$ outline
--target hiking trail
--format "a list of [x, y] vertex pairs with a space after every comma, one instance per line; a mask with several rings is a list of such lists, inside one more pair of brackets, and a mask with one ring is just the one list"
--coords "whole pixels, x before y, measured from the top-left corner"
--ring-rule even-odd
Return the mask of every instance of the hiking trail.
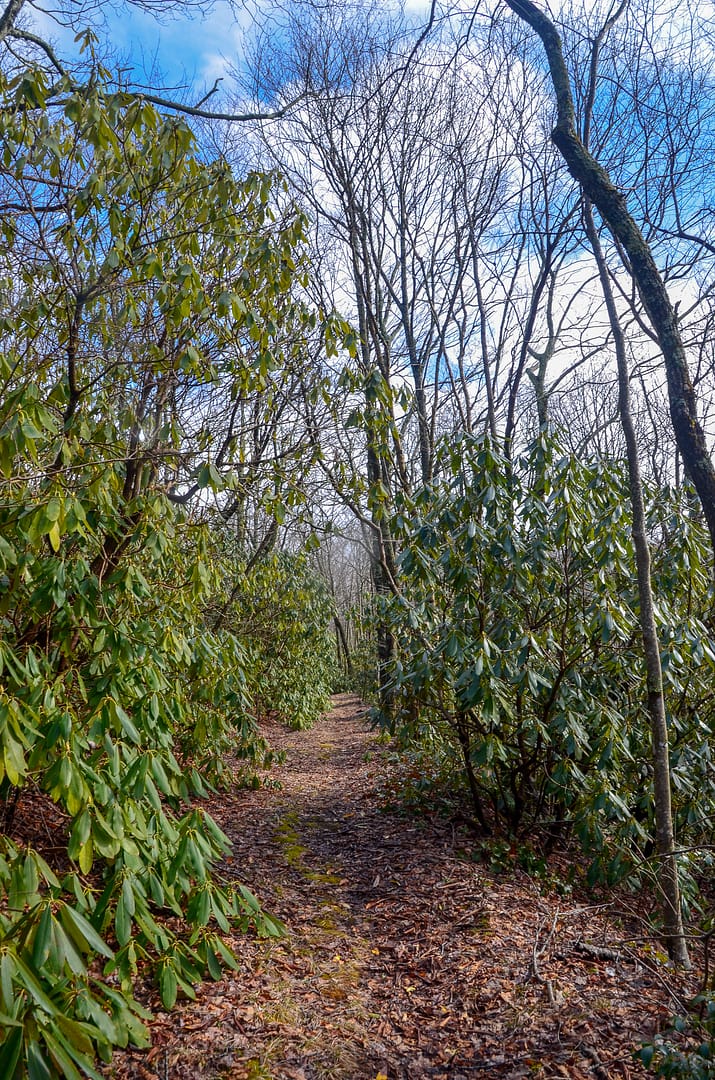
[[632, 1054], [676, 1010], [675, 990], [685, 988], [656, 956], [627, 945], [638, 935], [636, 910], [556, 894], [513, 864], [500, 874], [480, 863], [478, 842], [455, 823], [436, 813], [410, 812], [389, 796], [406, 776], [403, 766], [393, 764], [366, 722], [364, 705], [354, 695], [338, 695], [332, 712], [308, 732], [269, 725], [268, 739], [288, 756], [270, 775], [281, 784], [229, 792], [213, 799], [208, 808], [234, 842], [233, 854], [223, 871], [251, 888], [267, 911], [285, 922], [290, 936], [279, 940], [242, 936], [231, 939], [240, 957], [240, 970], [197, 988], [197, 1001], [183, 1001], [168, 1015], [155, 1000], [150, 1050], [118, 1052], [105, 1074], [118, 1080], [219, 1080], [471, 1080], [476, 1077], [634, 1078], [647, 1075]]

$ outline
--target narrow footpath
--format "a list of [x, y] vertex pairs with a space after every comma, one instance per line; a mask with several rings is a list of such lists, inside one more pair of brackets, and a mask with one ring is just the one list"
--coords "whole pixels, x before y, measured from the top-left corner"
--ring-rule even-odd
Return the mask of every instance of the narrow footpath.
[[692, 991], [669, 972], [656, 952], [637, 949], [628, 943], [640, 935], [637, 911], [554, 893], [517, 867], [498, 874], [478, 860], [475, 840], [443, 816], [411, 814], [386, 796], [395, 786], [395, 769], [366, 723], [359, 699], [341, 694], [332, 713], [309, 732], [288, 732], [277, 725], [268, 732], [274, 746], [287, 752], [287, 762], [273, 771], [281, 786], [229, 793], [211, 804], [211, 811], [235, 844], [229, 872], [255, 892], [266, 910], [286, 923], [290, 935], [282, 940], [233, 939], [242, 961], [240, 970], [199, 988], [196, 1002], [183, 1001], [171, 1014], [157, 1013], [150, 1051], [119, 1053], [106, 1074], [116, 1080], [462, 1080], [481, 1077], [631, 1078], [645, 1076], [632, 1051], [662, 1026], [677, 1006], [676, 994]]

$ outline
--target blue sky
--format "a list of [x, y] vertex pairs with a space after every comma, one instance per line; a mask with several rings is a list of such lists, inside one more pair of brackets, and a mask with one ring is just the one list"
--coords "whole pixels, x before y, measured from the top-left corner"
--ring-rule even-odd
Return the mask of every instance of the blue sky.
[[187, 17], [156, 20], [146, 13], [128, 8], [122, 16], [110, 15], [109, 20], [113, 46], [124, 55], [131, 57], [137, 71], [137, 79], [142, 80], [142, 68], [150, 68], [154, 62], [162, 70], [164, 81], [169, 85], [188, 83], [199, 91], [212, 85], [216, 77], [222, 74], [227, 63], [232, 63], [240, 57], [243, 33], [248, 20], [241, 26], [237, 24], [235, 12], [228, 3], [217, 2], [206, 17], [195, 11]]
[[[251, 30], [261, 17], [261, 0], [241, 5], [232, 4], [225, 0], [214, 0], [211, 13], [204, 17], [195, 12], [186, 18], [164, 18], [160, 22], [145, 13], [135, 11], [129, 16], [110, 16], [115, 46], [131, 54], [136, 64], [151, 63], [154, 56], [167, 77], [167, 83], [188, 81], [198, 92], [211, 88], [216, 78], [224, 75], [227, 65], [240, 63], [246, 32]], [[407, 15], [424, 15], [429, 8], [429, 0], [402, 0]], [[387, 7], [396, 0], [384, 0]]]
[[[250, 24], [250, 18], [245, 11], [236, 12], [226, 0], [216, 0], [210, 13], [205, 16], [195, 10], [181, 17], [167, 15], [158, 20], [148, 13], [128, 6], [107, 4], [105, 10], [108, 34], [99, 30], [100, 38], [107, 37], [113, 51], [127, 67], [133, 67], [135, 80], [143, 85], [153, 67], [162, 73], [150, 80], [156, 86], [176, 87], [188, 85], [198, 98], [213, 85], [215, 79], [224, 73], [226, 66], [240, 58], [244, 32]], [[76, 55], [77, 47], [74, 43], [74, 33], [57, 27], [55, 23], [45, 16], [35, 15], [35, 27], [46, 37], [56, 43], [60, 56]]]
[[[196, 102], [213, 87], [216, 78], [225, 77], [231, 65], [240, 65], [246, 34], [260, 17], [260, 0], [245, 4], [236, 4], [226, 0], [214, 0], [208, 15], [194, 9], [179, 15], [167, 14], [158, 19], [149, 13], [122, 3], [108, 1], [102, 8], [107, 27], [98, 30], [100, 39], [110, 46], [113, 56], [126, 68], [130, 68], [136, 85], [149, 85], [183, 97], [182, 88], [188, 88], [187, 98]], [[73, 31], [60, 28], [47, 16], [35, 11], [33, 18], [36, 30], [56, 45], [60, 57], [78, 56]], [[409, 14], [425, 14], [430, 0], [405, 0], [404, 7]], [[214, 98], [214, 105], [219, 106], [219, 98]]]

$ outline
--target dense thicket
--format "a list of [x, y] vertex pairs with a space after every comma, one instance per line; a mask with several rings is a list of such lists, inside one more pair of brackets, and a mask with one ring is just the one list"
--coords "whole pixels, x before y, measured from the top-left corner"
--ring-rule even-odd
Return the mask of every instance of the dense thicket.
[[[653, 834], [653, 800], [642, 784], [652, 771], [631, 538], [623, 527], [628, 501], [628, 480], [621, 463], [576, 459], [544, 435], [508, 469], [498, 449], [486, 441], [465, 438], [443, 450], [441, 480], [418, 494], [412, 504], [401, 508], [395, 526], [401, 539], [401, 590], [383, 608], [399, 647], [393, 674], [395, 714], [391, 727], [429, 752], [461, 761], [476, 815], [484, 830], [501, 829], [529, 838], [540, 825], [555, 838], [573, 832], [617, 874]], [[686, 494], [670, 490], [650, 490], [648, 524], [654, 547], [653, 577], [663, 649], [678, 834], [683, 843], [707, 842], [714, 808], [710, 769], [710, 734], [713, 724], [711, 688], [715, 656], [709, 631], [709, 566], [707, 534], [694, 516]]]
[[[364, 530], [375, 602], [374, 639], [381, 722], [439, 754], [457, 751], [480, 828], [523, 832], [540, 820], [565, 833], [577, 826], [585, 845], [601, 847], [614, 868], [656, 847], [668, 945], [675, 959], [688, 961], [680, 921], [671, 786], [683, 786], [683, 750], [705, 785], [689, 789], [688, 816], [701, 824], [683, 831], [682, 803], [676, 798], [675, 823], [681, 843], [707, 844], [711, 788], [706, 778], [712, 723], [707, 711], [712, 631], [705, 555], [693, 563], [679, 530], [669, 530], [669, 556], [661, 550], [666, 529], [655, 508], [700, 528], [685, 485], [699, 467], [681, 436], [684, 405], [704, 471], [712, 474], [705, 441], [711, 420], [712, 242], [704, 170], [713, 146], [713, 71], [706, 25], [685, 5], [675, 5], [669, 21], [648, 2], [563, 9], [555, 27], [525, 2], [508, 5], [542, 33], [548, 52], [521, 21], [498, 8], [482, 7], [468, 21], [433, 4], [427, 26], [367, 3], [347, 7], [298, 0], [275, 6], [275, 33], [264, 32], [254, 54], [255, 90], [263, 101], [302, 100], [277, 123], [257, 127], [258, 159], [283, 169], [310, 217], [317, 295], [334, 297], [358, 328], [357, 353], [340, 373], [327, 458], [319, 463], [331, 488]], [[475, 447], [486, 439], [499, 460], [486, 490], [503, 493], [501, 532], [485, 535], [452, 551], [460, 480], [456, 464], [439, 446]], [[521, 453], [555, 426], [572, 453], [573, 481], [547, 501], [540, 523], [529, 519]], [[597, 648], [590, 620], [598, 602], [626, 611], [628, 649]], [[594, 493], [601, 491], [613, 511], [612, 541], [619, 556], [610, 568], [607, 590], [598, 581], [599, 551], [578, 530], [604, 533]], [[533, 607], [570, 657], [559, 661], [547, 650], [514, 664], [512, 640], [529, 640]], [[552, 144], [567, 127], [603, 183], [598, 195], [569, 157], [570, 181]], [[580, 621], [570, 624], [573, 562], [557, 553], [566, 529], [583, 548]], [[698, 641], [685, 675], [675, 675], [668, 644], [679, 633]], [[637, 251], [605, 210], [613, 203], [639, 236]], [[535, 559], [531, 536], [540, 532], [547, 556], [522, 579], [518, 570]], [[639, 270], [644, 259], [662, 300], [654, 305]], [[710, 488], [696, 480], [703, 514], [712, 520]], [[562, 481], [554, 464], [544, 467], [543, 485]], [[585, 725], [582, 743], [567, 725], [579, 716]], [[572, 662], [579, 693], [568, 708]], [[679, 343], [673, 353], [659, 303]], [[521, 542], [523, 548], [509, 574], [504, 563]], [[583, 191], [603, 213], [602, 229]], [[670, 679], [682, 680], [676, 706]], [[563, 519], [562, 501], [579, 512]], [[633, 841], [623, 846], [618, 820]], [[692, 616], [694, 628], [674, 631]], [[484, 551], [502, 553], [492, 565]]]
[[[166, 1007], [200, 978], [234, 962], [218, 932], [250, 923], [266, 934], [280, 931], [245, 888], [217, 880], [214, 870], [229, 844], [203, 807], [209, 784], [232, 772], [227, 754], [254, 770], [265, 758], [255, 716], [271, 708], [295, 723], [309, 723], [323, 708], [331, 675], [326, 630], [331, 610], [302, 563], [229, 535], [230, 514], [208, 514], [209, 501], [245, 506], [249, 490], [260, 501], [260, 467], [273, 505], [277, 502], [276, 458], [254, 459], [251, 483], [241, 483], [241, 440], [206, 407], [218, 397], [229, 416], [260, 392], [265, 412], [278, 366], [292, 371], [317, 318], [293, 297], [303, 225], [297, 213], [274, 217], [270, 177], [254, 175], [238, 183], [224, 163], [201, 161], [187, 126], [108, 86], [65, 90], [60, 106], [47, 107], [43, 74], [28, 70], [2, 87], [2, 286], [4, 302], [0, 441], [1, 619], [0, 777], [3, 817], [0, 857], [0, 1009], [4, 1031], [0, 1059], [3, 1077], [94, 1074], [93, 1056], [146, 1037], [132, 987], [139, 971], [155, 971]], [[65, 847], [43, 854], [13, 837], [23, 818], [45, 816], [54, 802], [54, 839]], [[100, 979], [95, 958], [103, 957], [114, 980]], [[301, 633], [303, 614], [314, 628]]]

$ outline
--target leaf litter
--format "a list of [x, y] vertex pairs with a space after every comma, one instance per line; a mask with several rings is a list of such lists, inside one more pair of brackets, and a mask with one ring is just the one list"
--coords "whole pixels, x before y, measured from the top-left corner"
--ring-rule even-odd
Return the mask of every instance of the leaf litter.
[[172, 1013], [154, 1012], [151, 1049], [119, 1051], [105, 1074], [115, 1080], [457, 1080], [464, 1078], [634, 1078], [646, 1075], [632, 1052], [665, 1025], [681, 999], [695, 992], [695, 977], [669, 972], [655, 951], [626, 944], [634, 913], [616, 900], [604, 904], [546, 893], [522, 869], [499, 875], [476, 861], [477, 843], [442, 815], [386, 807], [378, 795], [391, 767], [367, 724], [364, 705], [353, 695], [338, 695], [332, 712], [310, 731], [292, 732], [272, 723], [267, 733], [275, 749], [286, 750], [286, 762], [272, 771], [281, 786], [229, 792], [212, 800], [211, 812], [235, 845], [223, 873], [250, 887], [267, 910], [287, 924], [288, 937], [276, 941], [243, 936], [230, 939], [241, 961], [238, 971], [197, 988], [197, 1001], [182, 1001]]

